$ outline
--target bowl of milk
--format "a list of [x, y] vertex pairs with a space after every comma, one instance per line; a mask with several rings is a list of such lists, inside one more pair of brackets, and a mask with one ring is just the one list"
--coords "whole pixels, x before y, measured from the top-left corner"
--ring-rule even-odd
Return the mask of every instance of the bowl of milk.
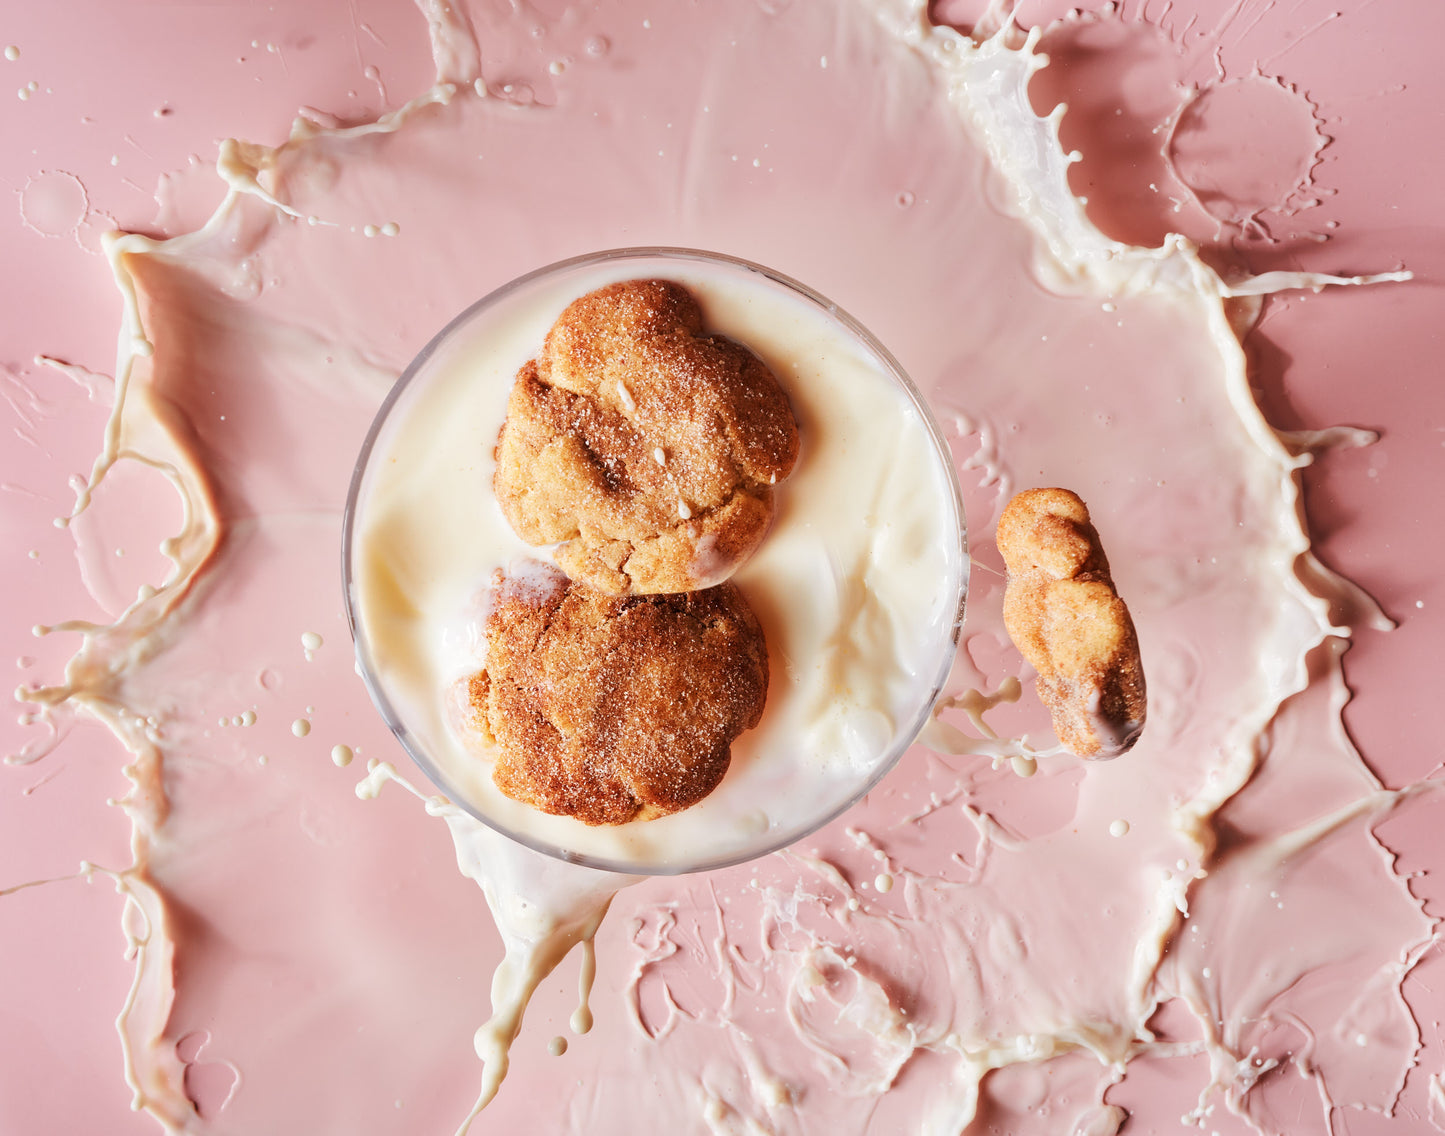
[[[508, 283], [455, 317], [412, 362], [385, 400], [358, 456], [342, 528], [345, 601], [360, 670], [377, 707], [404, 749], [449, 800], [518, 843], [569, 862], [634, 874], [674, 874], [729, 866], [784, 847], [839, 816], [883, 779], [927, 721], [957, 652], [968, 581], [965, 522], [954, 463], [930, 408], [892, 355], [855, 319], [802, 283], [753, 262], [692, 249], [634, 248], [600, 252], [550, 265]], [[480, 666], [486, 590], [498, 569], [550, 556], [514, 534], [492, 495], [493, 456], [516, 371], [539, 352], [549, 326], [572, 300], [606, 284], [630, 279], [668, 279], [688, 287], [703, 308], [705, 332], [731, 337], [757, 354], [786, 388], [802, 440], [795, 471], [776, 488], [774, 524], [758, 552], [732, 576], [765, 629], [770, 669], [768, 700], [761, 722], [734, 741], [728, 774], [711, 794], [689, 809], [657, 819], [603, 827], [543, 812], [501, 794], [491, 779], [492, 758], [458, 730], [448, 691]]]

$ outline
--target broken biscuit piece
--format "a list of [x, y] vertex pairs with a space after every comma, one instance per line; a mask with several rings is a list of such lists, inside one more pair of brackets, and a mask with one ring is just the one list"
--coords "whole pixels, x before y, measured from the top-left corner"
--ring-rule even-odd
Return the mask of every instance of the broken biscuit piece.
[[1010, 637], [1038, 674], [1037, 690], [1051, 713], [1054, 727], [1064, 748], [1084, 758], [1113, 758], [1132, 747], [1143, 729], [1146, 712], [1145, 684], [1137, 638], [1128, 610], [1114, 589], [1108, 563], [1084, 502], [1068, 489], [1048, 488], [1023, 491], [1010, 500], [997, 525], [997, 543], [1008, 571], [1003, 617]]
[[532, 564], [523, 571], [497, 575], [485, 624], [485, 669], [463, 680], [468, 732], [497, 750], [493, 781], [505, 795], [548, 813], [572, 816], [590, 825], [611, 825], [663, 816], [698, 803], [718, 785], [729, 767], [732, 741], [760, 720], [768, 691], [768, 660], [762, 629], [741, 592], [732, 584], [684, 594], [622, 597], [608, 595], [569, 579], [550, 565]]
[[793, 470], [799, 447], [798, 429], [784, 391], [769, 368], [746, 348], [725, 338], [703, 334], [701, 308], [684, 286], [665, 280], [631, 280], [603, 287], [572, 302], [552, 326], [540, 354], [518, 373], [496, 450], [495, 495], [514, 531], [534, 545], [562, 542], [555, 559], [569, 575], [611, 594], [675, 593], [710, 587], [728, 578], [759, 546], [773, 519], [773, 487]]

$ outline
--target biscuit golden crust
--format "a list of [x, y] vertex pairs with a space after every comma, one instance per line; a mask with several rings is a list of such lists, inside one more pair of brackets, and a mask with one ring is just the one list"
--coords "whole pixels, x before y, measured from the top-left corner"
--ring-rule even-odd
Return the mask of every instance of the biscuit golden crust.
[[752, 353], [725, 338], [703, 335], [701, 309], [686, 288], [668, 281], [635, 279], [604, 287], [573, 301], [550, 329], [541, 353], [518, 373], [496, 450], [495, 496], [516, 533], [532, 544], [562, 542], [555, 558], [568, 574], [610, 594], [676, 593], [723, 582], [761, 544], [773, 516], [772, 486], [789, 474], [798, 456], [798, 430], [785, 394], [771, 371]]
[[1069, 490], [1051, 488], [1022, 491], [1009, 502], [998, 523], [997, 543], [1009, 572], [1003, 614], [1010, 637], [1038, 673], [1037, 690], [1050, 710], [1056, 732], [1065, 748], [1084, 758], [1109, 758], [1131, 749], [1143, 729], [1146, 713], [1145, 685], [1136, 632], [1127, 608], [1115, 591], [1107, 560], [1083, 500]]
[[544, 566], [520, 575], [498, 576], [486, 625], [486, 667], [466, 682], [472, 729], [499, 751], [492, 778], [504, 794], [549, 813], [569, 815], [594, 826], [662, 816], [696, 804], [716, 787], [727, 771], [733, 739], [758, 723], [767, 697], [768, 663], [762, 629], [740, 591], [730, 584], [686, 594], [623, 597], [606, 595]]

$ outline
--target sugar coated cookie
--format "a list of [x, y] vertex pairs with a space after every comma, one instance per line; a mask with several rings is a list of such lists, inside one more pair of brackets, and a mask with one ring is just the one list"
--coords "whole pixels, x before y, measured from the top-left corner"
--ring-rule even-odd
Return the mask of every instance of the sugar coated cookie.
[[611, 596], [568, 578], [551, 566], [537, 564], [496, 578], [486, 619], [486, 668], [463, 681], [471, 728], [498, 751], [493, 777], [503, 793], [549, 813], [569, 815], [595, 826], [663, 816], [697, 803], [717, 786], [728, 768], [732, 741], [760, 720], [768, 687], [768, 661], [762, 629], [741, 592], [731, 583], [691, 593], [644, 596]]
[[746, 348], [723, 337], [704, 335], [700, 307], [684, 286], [663, 280], [632, 280], [597, 289], [570, 304], [550, 329], [540, 354], [517, 374], [496, 451], [495, 496], [513, 528], [526, 541], [538, 545], [562, 542], [555, 559], [570, 576], [611, 594], [675, 593], [708, 587], [727, 579], [758, 547], [772, 522], [773, 488], [794, 467], [800, 439], [786, 395], [769, 368]]

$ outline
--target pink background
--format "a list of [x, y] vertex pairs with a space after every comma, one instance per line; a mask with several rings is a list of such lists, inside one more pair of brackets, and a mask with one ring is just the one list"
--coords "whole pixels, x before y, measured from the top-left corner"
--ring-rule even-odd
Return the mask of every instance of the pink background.
[[[0, 14], [0, 45], [18, 45], [19, 59], [0, 62], [0, 352], [0, 659], [18, 683], [58, 673], [66, 651], [60, 637], [34, 638], [31, 626], [100, 610], [83, 580], [72, 535], [51, 523], [72, 506], [68, 479], [89, 469], [106, 415], [105, 400], [32, 361], [40, 353], [103, 374], [112, 371], [120, 305], [96, 239], [111, 226], [147, 232], [157, 223], [155, 184], [173, 171], [211, 162], [222, 136], [278, 143], [301, 104], [350, 117], [372, 116], [432, 81], [424, 24], [409, 5], [370, 0], [280, 6], [88, 3], [12, 6]], [[1269, 219], [1269, 237], [1236, 241], [1215, 256], [1257, 272], [1280, 268], [1349, 273], [1408, 267], [1417, 278], [1410, 284], [1271, 298], [1263, 325], [1248, 339], [1261, 404], [1272, 424], [1287, 430], [1350, 424], [1380, 432], [1378, 444], [1328, 453], [1303, 474], [1309, 527], [1324, 563], [1361, 585], [1400, 626], [1358, 632], [1344, 664], [1353, 696], [1344, 720], [1369, 765], [1388, 787], [1424, 779], [1440, 768], [1439, 677], [1445, 670], [1440, 489], [1445, 471], [1445, 386], [1440, 380], [1445, 234], [1439, 211], [1445, 156], [1444, 6], [1425, 0], [1350, 5], [1338, 20], [1322, 4], [1254, 5], [1247, 49], [1263, 62], [1296, 41], [1273, 70], [1318, 105], [1329, 142], [1314, 176], [1338, 225], [1323, 244], [1296, 236], [1289, 216]], [[129, 984], [113, 891], [100, 876], [33, 887], [0, 898], [0, 1053], [0, 1126], [17, 1131], [150, 1132], [155, 1123], [129, 1112], [112, 1018]], [[75, 873], [82, 858], [105, 865], [127, 863], [128, 821], [105, 800], [123, 791], [116, 744], [100, 726], [79, 724], [46, 762], [0, 772], [0, 889]], [[1052, 47], [1056, 65], [1035, 81], [1042, 109], [1059, 97], [1075, 103], [1063, 140], [1087, 151], [1077, 173], [1102, 225], [1122, 237], [1147, 238], [1182, 216], [1190, 233], [1208, 241], [1212, 227], [1197, 209], [1176, 214], [1148, 190], [1149, 87], [1144, 83], [1119, 126], [1089, 114], [1089, 91], [1112, 91], [1127, 70], [1065, 34]], [[1378, 830], [1432, 916], [1439, 910], [1445, 853], [1438, 800], [1430, 795], [1401, 809]], [[1445, 1063], [1445, 977], [1438, 947], [1428, 951], [1403, 986], [1427, 1045], [1405, 1097], [1416, 1118], [1423, 1114], [1427, 1079]], [[437, 877], [424, 885], [475, 907], [470, 885], [448, 875], [449, 849], [409, 836]], [[1234, 7], [1219, 0], [1175, 0], [1168, 18], [1178, 27], [1197, 9], [1199, 29], [1216, 29]], [[0, 725], [5, 752], [17, 752], [34, 738], [18, 703]], [[1352, 1119], [1349, 1132], [1420, 1131], [1421, 1119]], [[1023, 2], [1017, 16], [1026, 27], [1062, 14], [1064, 5]], [[147, 540], [132, 540], [136, 581], [155, 573]], [[1247, 21], [1238, 16], [1211, 40], [1229, 52]], [[979, 5], [942, 4], [942, 16], [968, 23]], [[1133, 73], [1148, 75], [1148, 43], [1131, 45]], [[337, 656], [345, 651], [343, 627], [323, 629]], [[408, 975], [409, 988], [426, 998], [428, 975]]]

